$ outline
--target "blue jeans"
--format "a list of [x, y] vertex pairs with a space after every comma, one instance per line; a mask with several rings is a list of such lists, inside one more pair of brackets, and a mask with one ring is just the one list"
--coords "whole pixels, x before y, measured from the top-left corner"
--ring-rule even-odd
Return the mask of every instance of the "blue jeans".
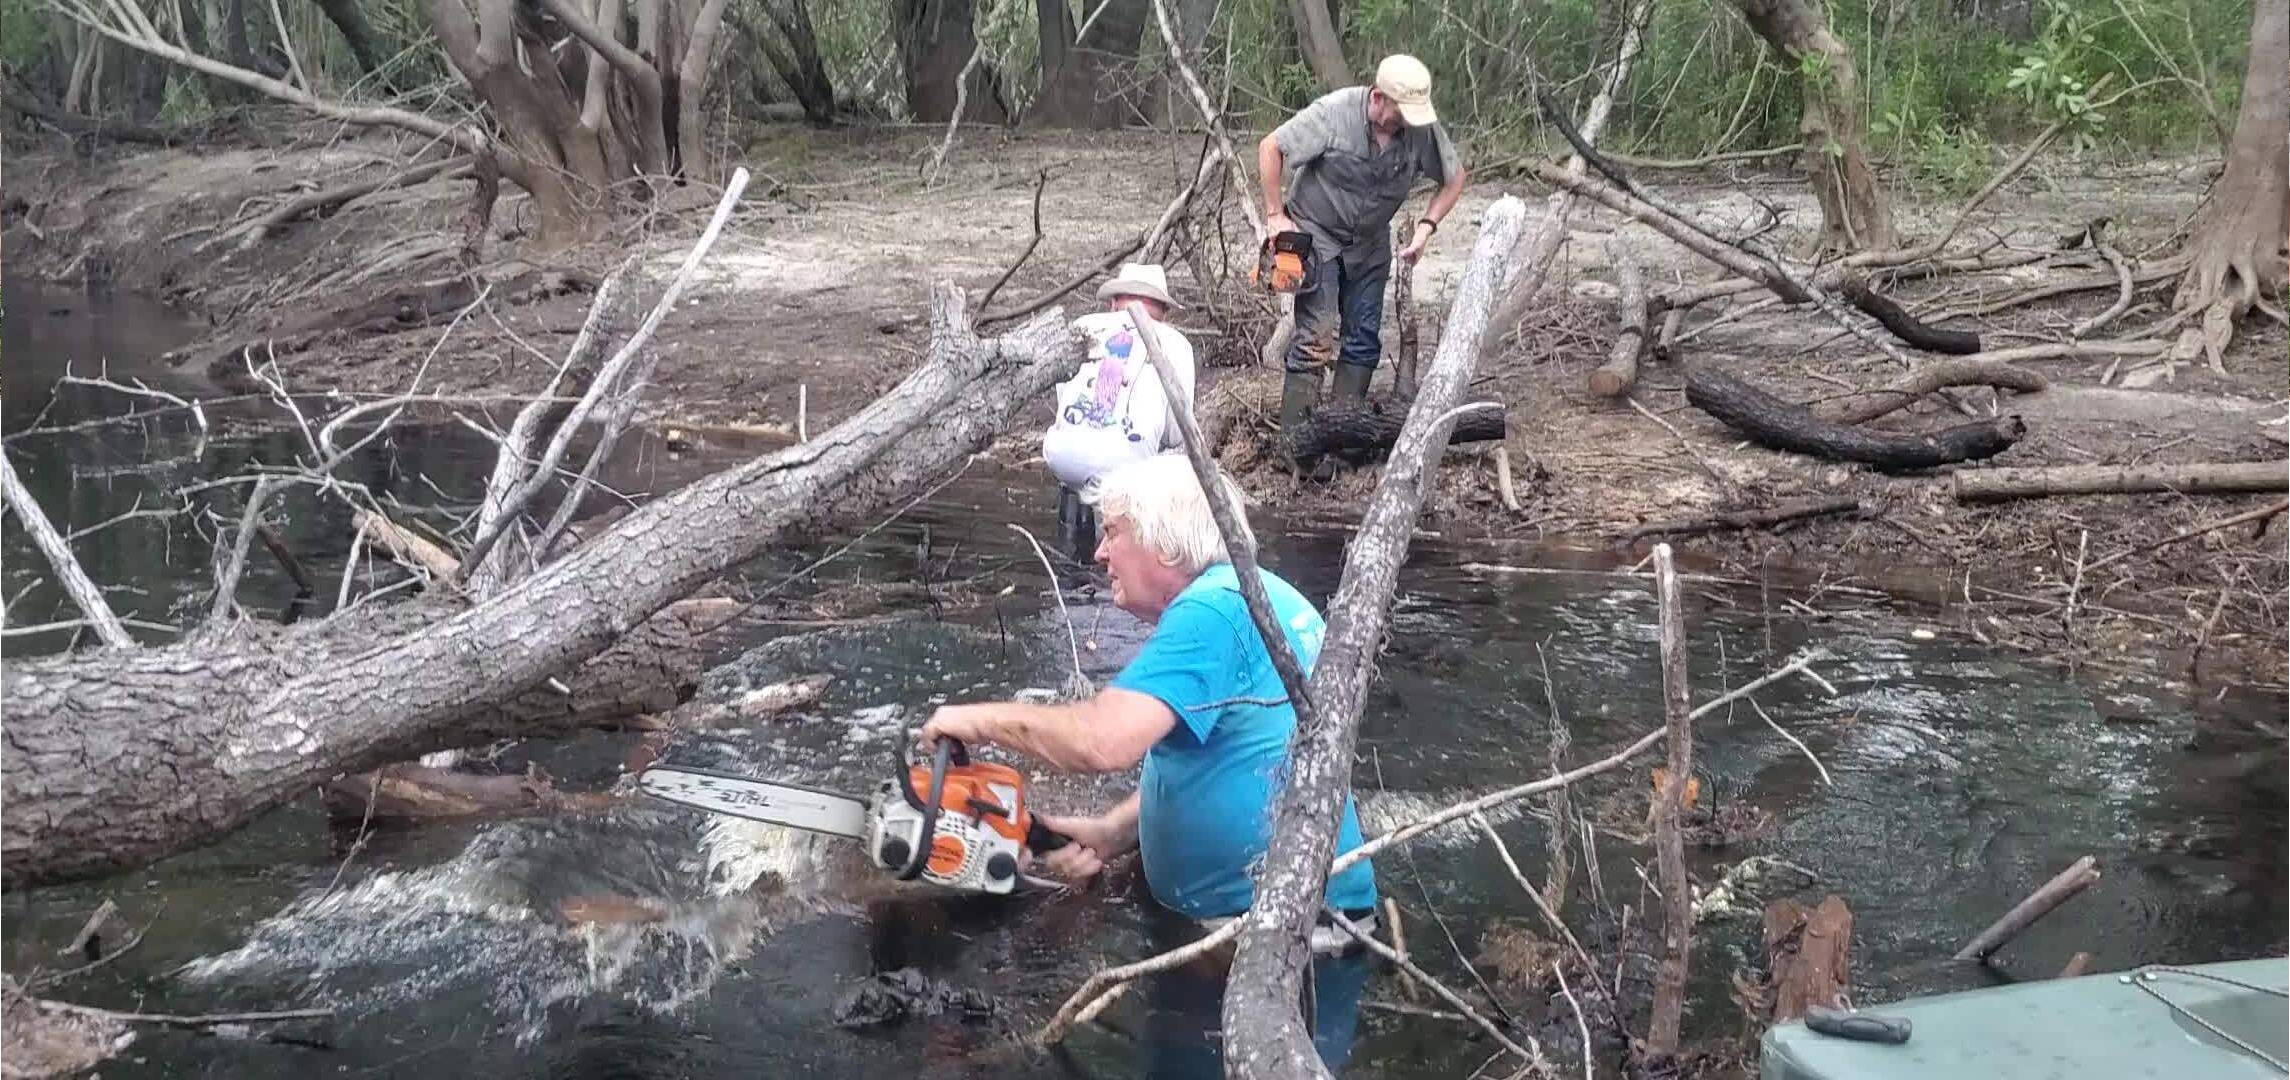
[[1323, 372], [1332, 360], [1374, 371], [1382, 355], [1381, 328], [1385, 287], [1391, 270], [1389, 253], [1379, 258], [1356, 260], [1346, 257], [1316, 259], [1311, 277], [1295, 299], [1295, 332], [1286, 356], [1286, 371], [1293, 373]]
[[[1217, 1080], [1225, 1075], [1222, 1054], [1222, 1001], [1230, 955], [1228, 946], [1175, 969], [1152, 976], [1144, 1045], [1145, 1075], [1153, 1080]], [[1319, 1056], [1330, 1072], [1338, 1072], [1348, 1061], [1356, 1034], [1361, 999], [1373, 965], [1373, 957], [1362, 947], [1345, 956], [1318, 954], [1312, 956], [1305, 1011]], [[1168, 911], [1157, 912], [1151, 937], [1156, 951], [1177, 947], [1199, 937], [1199, 926]]]

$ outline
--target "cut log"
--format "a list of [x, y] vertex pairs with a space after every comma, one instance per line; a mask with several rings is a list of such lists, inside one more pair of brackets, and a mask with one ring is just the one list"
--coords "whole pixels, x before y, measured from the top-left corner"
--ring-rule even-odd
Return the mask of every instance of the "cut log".
[[[1366, 459], [1388, 454], [1402, 433], [1406, 417], [1404, 405], [1385, 409], [1373, 404], [1362, 407], [1335, 407], [1316, 410], [1293, 437], [1294, 452], [1299, 461], [1309, 462], [1330, 454]], [[1447, 444], [1455, 445], [1502, 440], [1508, 434], [1503, 410], [1481, 409], [1466, 413], [1456, 421]]]
[[1832, 893], [1812, 909], [1791, 898], [1770, 903], [1763, 914], [1763, 936], [1767, 953], [1767, 986], [1771, 1007], [1770, 1019], [1776, 1023], [1797, 1019], [1813, 1006], [1840, 1008], [1850, 987], [1850, 950], [1853, 915], [1844, 901]]
[[1999, 468], [1961, 471], [1954, 476], [1954, 494], [1961, 501], [1992, 501], [2043, 496], [2164, 492], [2187, 494], [2221, 494], [2290, 491], [2290, 461], [2242, 463], [2211, 463], [2141, 466], [2071, 466]]
[[1759, 529], [1806, 518], [1831, 514], [1857, 512], [1862, 507], [1859, 500], [1848, 495], [1821, 499], [1802, 500], [1759, 509], [1723, 511], [1701, 517], [1645, 524], [1629, 530], [1624, 537], [1627, 543], [1655, 535], [1685, 535], [1716, 531]]
[[360, 607], [343, 619], [300, 624], [265, 646], [241, 638], [203, 639], [161, 647], [14, 660], [0, 674], [0, 698], [8, 701], [8, 753], [0, 761], [0, 883], [15, 887], [118, 870], [211, 841], [332, 776], [528, 732], [528, 722], [572, 713], [601, 658], [646, 620], [717, 576], [775, 546], [817, 539], [904, 503], [964, 462], [1076, 363], [1075, 345], [1057, 314], [1045, 314], [997, 339], [973, 335], [958, 291], [943, 286], [933, 295], [931, 358], [894, 389], [830, 432], [683, 487], [638, 509], [611, 532], [497, 595], [448, 618], [377, 634]]
[[1919, 365], [1913, 372], [1883, 388], [1845, 399], [1830, 410], [1829, 415], [1836, 423], [1851, 425], [1863, 424], [1908, 406], [1923, 396], [1947, 387], [1984, 385], [2026, 393], [2040, 392], [2048, 387], [2048, 381], [2038, 373], [2003, 362], [1974, 358], [1933, 361]]
[[2085, 855], [2045, 883], [1960, 949], [1953, 958], [1957, 960], [1985, 960], [2025, 929], [2067, 901], [2099, 881], [2101, 876], [2093, 856]]
[[1889, 298], [1873, 290], [1863, 278], [1849, 275], [1841, 285], [1841, 293], [1854, 307], [1874, 318], [1898, 339], [1913, 347], [1927, 351], [1958, 355], [1981, 352], [1982, 345], [1979, 335], [1971, 332], [1941, 329], [1927, 325]]
[[1688, 402], [1765, 447], [1832, 460], [1865, 463], [1886, 472], [1909, 471], [1992, 457], [2013, 446], [2025, 433], [2025, 424], [2015, 415], [1919, 434], [1877, 432], [1822, 420], [1801, 406], [1787, 403], [1713, 368], [1695, 367], [1687, 372], [1686, 386]]
[[1617, 301], [1621, 319], [1621, 328], [1607, 361], [1588, 377], [1588, 387], [1594, 395], [1611, 398], [1627, 395], [1635, 383], [1640, 358], [1646, 349], [1648, 314], [1642, 276], [1622, 232], [1617, 231], [1608, 245], [1618, 292]]

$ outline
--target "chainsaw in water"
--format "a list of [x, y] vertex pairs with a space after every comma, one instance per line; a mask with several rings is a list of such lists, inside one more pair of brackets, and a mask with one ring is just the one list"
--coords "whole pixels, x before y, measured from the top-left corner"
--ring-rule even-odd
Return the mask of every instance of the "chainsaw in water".
[[667, 802], [731, 816], [863, 841], [876, 865], [902, 880], [921, 880], [963, 891], [1006, 894], [1021, 880], [1024, 851], [1040, 853], [1063, 847], [1070, 839], [1043, 826], [1028, 810], [1024, 776], [1006, 765], [972, 762], [957, 740], [941, 738], [929, 763], [909, 763], [902, 752], [895, 778], [885, 780], [869, 797], [679, 765], [653, 764], [638, 775], [639, 791]]

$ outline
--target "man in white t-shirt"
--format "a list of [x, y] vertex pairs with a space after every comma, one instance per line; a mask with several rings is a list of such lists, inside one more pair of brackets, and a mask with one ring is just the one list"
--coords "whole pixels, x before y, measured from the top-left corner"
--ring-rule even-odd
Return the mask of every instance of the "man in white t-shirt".
[[1059, 505], [1059, 542], [1065, 553], [1084, 566], [1091, 564], [1096, 543], [1096, 518], [1090, 507], [1098, 478], [1123, 465], [1181, 446], [1181, 437], [1170, 401], [1171, 389], [1161, 384], [1125, 307], [1138, 302], [1151, 317], [1155, 339], [1180, 383], [1173, 391], [1191, 402], [1195, 377], [1194, 351], [1184, 335], [1162, 320], [1175, 304], [1168, 291], [1164, 269], [1158, 264], [1127, 264], [1096, 292], [1107, 308], [1076, 319], [1074, 325], [1090, 339], [1088, 359], [1074, 377], [1056, 388], [1057, 415], [1043, 437], [1042, 454], [1061, 486]]

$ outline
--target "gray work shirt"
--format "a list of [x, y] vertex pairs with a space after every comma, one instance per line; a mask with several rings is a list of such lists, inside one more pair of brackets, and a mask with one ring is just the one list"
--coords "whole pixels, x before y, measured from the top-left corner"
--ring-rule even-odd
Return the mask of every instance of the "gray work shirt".
[[1442, 126], [1404, 127], [1378, 150], [1367, 114], [1369, 89], [1353, 86], [1328, 93], [1277, 128], [1273, 135], [1293, 176], [1286, 199], [1286, 213], [1315, 238], [1316, 255], [1323, 260], [1341, 256], [1351, 267], [1390, 262], [1389, 224], [1420, 176], [1443, 185], [1460, 170], [1456, 151]]

